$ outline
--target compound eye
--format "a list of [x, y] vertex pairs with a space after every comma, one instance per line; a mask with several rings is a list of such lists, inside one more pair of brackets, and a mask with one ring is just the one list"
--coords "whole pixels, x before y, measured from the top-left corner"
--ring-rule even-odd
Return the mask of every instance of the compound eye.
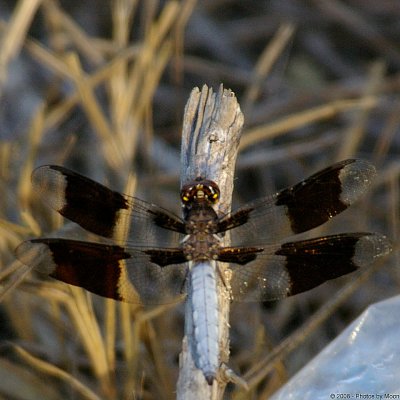
[[215, 204], [219, 199], [219, 191], [217, 190], [215, 190], [215, 188], [211, 186], [208, 186], [208, 200], [213, 204]]
[[187, 193], [186, 193], [182, 195], [181, 198], [184, 203], [190, 202], [189, 201], [189, 197]]
[[212, 202], [214, 202], [214, 203], [218, 201], [219, 197], [219, 194], [218, 193], [214, 193], [211, 198]]

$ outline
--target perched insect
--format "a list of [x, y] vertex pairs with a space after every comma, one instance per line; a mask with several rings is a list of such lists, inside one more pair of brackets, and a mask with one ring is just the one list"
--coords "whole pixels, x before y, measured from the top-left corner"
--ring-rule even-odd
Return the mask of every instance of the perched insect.
[[[24, 263], [58, 280], [84, 288], [99, 295], [121, 301], [146, 304], [156, 304], [173, 301], [186, 294], [188, 279], [193, 292], [191, 296], [196, 345], [194, 357], [197, 367], [202, 370], [207, 381], [211, 384], [219, 367], [218, 330], [218, 313], [216, 261], [228, 263], [231, 270], [230, 293], [233, 301], [265, 301], [279, 299], [312, 289], [326, 281], [347, 274], [370, 263], [391, 251], [388, 239], [381, 234], [364, 232], [346, 233], [297, 241], [284, 241], [287, 237], [310, 230], [326, 222], [350, 206], [365, 192], [376, 172], [372, 164], [359, 160], [345, 160], [327, 168], [299, 183], [274, 195], [256, 200], [227, 215], [218, 216], [212, 207], [219, 201], [219, 188], [215, 182], [200, 178], [184, 186], [180, 192], [184, 215], [183, 219], [158, 206], [111, 190], [85, 177], [59, 166], [42, 166], [33, 172], [33, 185], [51, 207], [86, 230], [107, 239], [92, 242], [55, 238], [32, 239], [22, 243], [17, 249], [17, 257]], [[129, 240], [123, 243], [115, 240], [119, 232], [129, 228]], [[230, 230], [230, 247], [222, 246], [222, 235]]]

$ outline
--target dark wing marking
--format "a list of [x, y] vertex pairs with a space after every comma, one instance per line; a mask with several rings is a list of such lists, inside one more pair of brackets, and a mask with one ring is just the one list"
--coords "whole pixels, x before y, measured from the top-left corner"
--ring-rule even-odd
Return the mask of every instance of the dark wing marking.
[[48, 165], [37, 168], [32, 175], [33, 186], [48, 205], [65, 217], [78, 224], [86, 230], [106, 238], [116, 237], [120, 231], [124, 232], [129, 228], [129, 241], [139, 246], [143, 245], [170, 246], [174, 247], [178, 245], [184, 232], [184, 224], [182, 219], [167, 210], [139, 199], [118, 193], [86, 177], [59, 166]]
[[276, 243], [280, 240], [289, 236], [310, 230], [326, 222], [347, 208], [363, 195], [376, 173], [375, 168], [368, 162], [361, 160], [345, 160], [329, 167], [315, 174], [301, 182], [272, 196], [266, 197], [247, 204], [222, 219], [219, 224], [219, 233], [230, 229], [231, 246], [261, 246], [268, 244]]
[[[371, 233], [348, 233], [300, 241], [268, 246], [262, 251], [255, 248], [246, 251], [255, 258], [242, 266], [240, 258], [238, 264], [231, 264], [232, 275], [231, 286], [233, 300], [240, 301], [267, 301], [279, 299], [309, 290], [329, 280], [345, 275], [371, 263], [380, 257], [389, 253], [391, 249], [390, 243], [384, 235]], [[229, 248], [224, 250], [229, 252]]]
[[244, 265], [256, 259], [258, 254], [264, 252], [264, 248], [250, 247], [224, 247], [219, 250], [217, 260], [222, 262], [233, 263], [237, 264]]
[[[186, 260], [181, 251], [168, 249], [125, 249], [120, 246], [61, 239], [34, 239], [22, 243], [16, 250], [17, 258], [25, 264], [31, 266], [40, 273], [48, 275], [63, 282], [80, 287], [101, 296], [125, 302], [143, 304], [159, 304], [177, 301], [185, 295], [185, 286], [187, 271]], [[165, 266], [156, 264], [155, 260], [166, 260], [176, 263]]]

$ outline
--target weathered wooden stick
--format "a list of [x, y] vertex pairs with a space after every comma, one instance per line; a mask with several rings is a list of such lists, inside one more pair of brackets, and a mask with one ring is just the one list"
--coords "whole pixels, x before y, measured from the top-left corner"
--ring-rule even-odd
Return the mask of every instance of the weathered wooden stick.
[[[181, 154], [181, 186], [199, 177], [215, 181], [219, 186], [221, 194], [219, 202], [216, 209], [217, 213], [226, 213], [230, 211], [233, 186], [234, 171], [241, 131], [243, 124], [243, 116], [236, 98], [233, 92], [224, 89], [221, 85], [217, 94], [205, 85], [200, 92], [198, 88], [193, 89], [184, 113], [182, 145]], [[196, 368], [193, 355], [194, 341], [194, 331], [190, 301], [187, 301], [185, 315], [185, 334], [182, 351], [180, 358], [180, 373], [177, 388], [177, 398], [186, 400], [195, 399], [218, 399], [222, 397], [226, 383], [221, 373], [211, 387], [207, 382], [202, 372]], [[229, 283], [229, 276], [225, 282], [218, 279], [219, 342], [219, 359], [221, 363], [227, 363], [229, 356], [229, 293], [225, 285]], [[224, 266], [218, 263], [217, 268], [224, 274]], [[229, 234], [223, 239], [229, 241]]]

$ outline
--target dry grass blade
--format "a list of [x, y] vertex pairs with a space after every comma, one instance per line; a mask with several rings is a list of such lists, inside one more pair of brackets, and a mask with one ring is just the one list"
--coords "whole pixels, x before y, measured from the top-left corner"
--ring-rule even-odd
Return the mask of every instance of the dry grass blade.
[[243, 135], [240, 146], [240, 151], [261, 141], [273, 138], [291, 130], [300, 128], [307, 125], [333, 117], [340, 113], [360, 109], [371, 109], [376, 105], [377, 101], [374, 97], [370, 96], [359, 100], [339, 100], [301, 112], [291, 116], [284, 117], [282, 120], [247, 130]]
[[49, 384], [49, 380], [41, 379], [37, 376], [36, 369], [27, 368], [25, 362], [23, 366], [18, 365], [14, 362], [0, 357], [0, 378], [2, 383], [0, 388], [1, 396], [1, 400], [6, 400], [14, 398], [30, 400], [58, 400], [60, 397], [60, 392]]
[[73, 376], [65, 371], [57, 367], [34, 356], [25, 350], [21, 347], [17, 345], [12, 345], [15, 351], [24, 361], [28, 363], [34, 368], [41, 372], [54, 377], [63, 381], [69, 385], [84, 399], [95, 400], [99, 400], [102, 399], [98, 396], [81, 382]]
[[342, 1], [334, 0], [324, 0], [319, 2], [318, 7], [322, 12], [327, 14], [331, 18], [338, 21], [350, 31], [363, 39], [368, 46], [385, 52], [386, 56], [396, 63], [398, 68], [400, 65], [400, 54], [396, 45], [384, 37], [374, 26], [370, 21], [366, 20], [358, 10], [349, 6]]
[[375, 149], [374, 154], [375, 152], [374, 163], [376, 165], [380, 165], [387, 155], [390, 150], [391, 145], [395, 139], [398, 132], [397, 130], [400, 123], [400, 103], [396, 102], [394, 106], [382, 131], [382, 135], [378, 138]]
[[[119, 64], [122, 62], [126, 62], [134, 58], [140, 49], [135, 46], [133, 47], [128, 47], [120, 52], [107, 63], [101, 67], [92, 74], [87, 77], [86, 85], [93, 90], [107, 80], [110, 80], [114, 77], [120, 77], [117, 69]], [[72, 111], [78, 103], [80, 99], [79, 93], [75, 92], [64, 99], [57, 105], [48, 112], [45, 122], [45, 127], [46, 131], [53, 129], [60, 125]], [[52, 54], [39, 45], [33, 42], [29, 42], [27, 46], [35, 56], [39, 58], [40, 62], [44, 62], [48, 66], [53, 69], [54, 63], [56, 60]]]
[[17, 286], [23, 282], [27, 275], [31, 272], [31, 268], [26, 266], [21, 266], [20, 262], [13, 262], [9, 268], [3, 270], [0, 275], [0, 282], [4, 282], [9, 275], [13, 275], [9, 282], [0, 284], [0, 304], [4, 300], [6, 296], [10, 294]]
[[110, 368], [109, 367], [106, 355], [104, 343], [100, 329], [90, 299], [85, 291], [80, 288], [75, 287], [71, 287], [71, 289], [73, 296], [66, 304], [70, 316], [91, 361], [92, 366], [96, 375], [100, 381], [105, 386], [110, 384], [109, 379]]
[[104, 60], [104, 56], [100, 50], [95, 46], [93, 44], [93, 40], [76, 24], [74, 20], [69, 17], [59, 6], [55, 1], [45, 1], [43, 5], [44, 10], [47, 12], [49, 22], [56, 22], [61, 26], [57, 26], [58, 29], [64, 30], [64, 34], [85, 57], [96, 65], [100, 65]]
[[[355, 119], [353, 124], [349, 128], [345, 135], [338, 153], [338, 159], [345, 159], [350, 157], [357, 152], [358, 147], [361, 145], [365, 133], [365, 129], [367, 124], [367, 120], [372, 109], [371, 107], [360, 108]], [[365, 91], [360, 100], [360, 102], [368, 101], [370, 99], [376, 97], [377, 91], [383, 79], [386, 67], [383, 62], [378, 62], [373, 65], [370, 72], [370, 76], [366, 85]]]
[[[76, 53], [70, 53], [65, 61], [66, 65], [70, 72], [72, 80], [76, 86], [81, 98], [81, 104], [85, 109], [89, 118], [96, 130], [96, 132], [100, 137], [100, 139], [108, 143], [113, 143], [113, 133], [101, 109], [90, 85], [86, 84], [88, 80], [86, 75], [83, 71]], [[119, 154], [117, 147], [113, 153]]]
[[244, 94], [244, 104], [243, 106], [244, 110], [248, 110], [249, 108], [255, 101], [259, 95], [262, 83], [266, 78], [270, 72], [274, 64], [278, 59], [286, 48], [288, 43], [294, 34], [295, 28], [292, 24], [283, 24], [271, 41], [261, 54], [261, 55], [255, 67], [254, 76], [251, 84]]
[[181, 6], [179, 16], [173, 27], [174, 31], [174, 55], [175, 79], [178, 83], [180, 81], [183, 73], [183, 67], [184, 35], [184, 31], [187, 25], [188, 21], [192, 14], [195, 6], [198, 0], [185, 0]]
[[[143, 50], [132, 67], [127, 76], [124, 96], [124, 100], [119, 106], [120, 119], [127, 120], [129, 113], [133, 110], [135, 105], [147, 104], [141, 97], [144, 93], [138, 92], [142, 89], [142, 85], [146, 82], [146, 78], [153, 82], [157, 79], [152, 78], [151, 69], [152, 65], [157, 57], [157, 52], [164, 43], [166, 36], [178, 14], [179, 10], [178, 4], [174, 2], [168, 2], [162, 14], [159, 18], [151, 27], [145, 39]], [[140, 99], [140, 104], [135, 102]]]
[[25, 210], [29, 207], [28, 203], [30, 198], [31, 190], [31, 174], [34, 168], [34, 163], [37, 155], [38, 147], [42, 139], [44, 124], [44, 109], [43, 105], [40, 105], [33, 119], [30, 131], [28, 134], [29, 143], [29, 147], [28, 154], [22, 169], [21, 172], [19, 181], [18, 194], [21, 204], [22, 209]]
[[10, 63], [20, 50], [23, 44], [23, 42], [36, 11], [42, 1], [40, 0], [19, 0], [16, 8], [15, 8], [13, 16], [4, 35], [0, 44], [0, 87], [2, 86], [7, 78], [7, 69]]

